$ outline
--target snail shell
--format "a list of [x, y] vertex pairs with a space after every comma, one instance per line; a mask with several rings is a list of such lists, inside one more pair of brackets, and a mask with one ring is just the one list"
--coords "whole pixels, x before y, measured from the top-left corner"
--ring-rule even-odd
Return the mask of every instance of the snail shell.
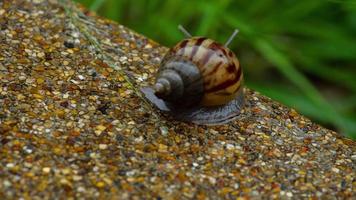
[[221, 124], [229, 122], [239, 115], [244, 102], [242, 82], [243, 82], [243, 74], [239, 62], [233, 52], [224, 46], [210, 39], [203, 37], [193, 37], [180, 42], [168, 51], [161, 62], [156, 79], [155, 86], [148, 88], [142, 88], [142, 90], [148, 100], [158, 107], [161, 111], [166, 111], [179, 120], [188, 121], [199, 124]]

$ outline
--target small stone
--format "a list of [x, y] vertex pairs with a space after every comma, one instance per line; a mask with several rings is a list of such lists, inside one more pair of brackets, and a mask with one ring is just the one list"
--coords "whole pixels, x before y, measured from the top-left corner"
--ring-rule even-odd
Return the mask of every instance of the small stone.
[[65, 175], [67, 175], [71, 173], [71, 169], [69, 168], [64, 168], [63, 170], [62, 168], [62, 173]]
[[226, 149], [231, 150], [233, 150], [235, 148], [234, 145], [230, 144], [226, 144]]
[[340, 171], [338, 168], [334, 167], [333, 169], [332, 167], [332, 171], [336, 173], [339, 173]]
[[65, 41], [64, 44], [65, 47], [70, 48], [74, 48], [74, 43], [67, 41]]
[[96, 126], [95, 130], [95, 134], [98, 136], [100, 136], [103, 131], [106, 130], [106, 126], [102, 125], [97, 125], [99, 126]]
[[66, 99], [70, 96], [68, 95], [70, 94], [66, 93], [64, 95], [63, 93], [63, 98]]
[[105, 183], [101, 181], [99, 183], [98, 181], [95, 185], [97, 186], [95, 187], [102, 188], [105, 186]]
[[45, 67], [43, 65], [39, 65], [35, 67], [34, 66], [34, 70], [40, 72], [41, 72], [45, 71]]
[[33, 150], [32, 148], [28, 146], [24, 146], [23, 149], [26, 153], [30, 154], [34, 151]]
[[3, 183], [4, 186], [7, 187], [11, 187], [12, 185], [12, 183], [10, 181], [6, 180], [4, 180]]
[[287, 196], [291, 198], [292, 196], [293, 198], [293, 193], [291, 192], [287, 192], [286, 195]]
[[84, 80], [86, 78], [82, 75], [78, 75], [78, 77], [80, 80]]
[[42, 78], [37, 78], [36, 81], [39, 85], [40, 84], [44, 83], [45, 80]]
[[8, 168], [12, 168], [16, 165], [13, 163], [7, 163], [6, 166]]
[[42, 168], [42, 171], [47, 174], [51, 171], [51, 168], [47, 167], [43, 167], [45, 168]]
[[0, 71], [7, 71], [7, 67], [6, 69], [0, 62]]
[[161, 133], [163, 136], [167, 136], [168, 132], [168, 128], [164, 126], [162, 126], [161, 128], [160, 126]]
[[103, 150], [107, 149], [108, 145], [106, 144], [99, 144], [99, 149]]
[[61, 180], [59, 181], [61, 185], [71, 188], [72, 188], [72, 183], [66, 179], [64, 177], [63, 179], [59, 179]]
[[44, 54], [46, 53], [40, 52], [38, 54], [37, 52], [37, 57], [42, 58], [46, 55]]
[[24, 95], [20, 93], [21, 94], [18, 94], [16, 98], [19, 100], [21, 100], [25, 99], [25, 96]]
[[42, 95], [38, 94], [33, 94], [34, 98], [39, 99], [44, 99], [44, 97]]
[[214, 177], [210, 177], [208, 178], [210, 183], [213, 185], [217, 184], [216, 183], [216, 179]]
[[63, 118], [65, 117], [65, 111], [61, 109], [56, 109], [54, 112], [58, 117]]
[[84, 187], [80, 186], [77, 188], [78, 193], [79, 192], [82, 193], [86, 192], [86, 189]]
[[159, 144], [158, 147], [159, 151], [162, 152], [166, 152], [168, 148], [168, 146], [163, 144]]
[[73, 178], [74, 181], [79, 181], [83, 179], [83, 177], [78, 175], [74, 175]]
[[355, 154], [351, 156], [351, 159], [355, 161], [356, 161], [356, 154]]

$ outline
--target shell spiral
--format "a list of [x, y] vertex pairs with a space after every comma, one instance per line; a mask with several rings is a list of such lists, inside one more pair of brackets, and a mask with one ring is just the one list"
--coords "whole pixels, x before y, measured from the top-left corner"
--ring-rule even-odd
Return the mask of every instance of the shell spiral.
[[[160, 95], [166, 101], [171, 102], [176, 105], [180, 105], [184, 106], [188, 105], [213, 106], [223, 105], [236, 98], [242, 88], [243, 74], [239, 62], [233, 52], [227, 48], [211, 39], [200, 37], [193, 37], [182, 41], [169, 50], [169, 51], [162, 60], [158, 75], [156, 78], [156, 83], [170, 75], [176, 74], [181, 77], [183, 82], [177, 81], [171, 81], [175, 84], [170, 85], [172, 95]], [[179, 92], [178, 88], [182, 89], [184, 92]]]

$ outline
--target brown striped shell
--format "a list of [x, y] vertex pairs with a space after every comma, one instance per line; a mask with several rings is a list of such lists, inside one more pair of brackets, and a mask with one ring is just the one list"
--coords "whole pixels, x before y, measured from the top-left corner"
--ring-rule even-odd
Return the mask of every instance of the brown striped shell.
[[224, 123], [231, 120], [239, 114], [243, 103], [243, 94], [242, 90], [243, 74], [239, 62], [234, 54], [231, 50], [216, 42], [210, 39], [202, 37], [193, 37], [182, 41], [169, 50], [162, 61], [156, 78], [156, 82], [150, 92], [143, 90], [149, 100], [162, 110], [166, 110], [175, 114], [177, 118], [188, 121], [192, 121], [199, 124], [217, 124]]
[[220, 44], [210, 39], [202, 37], [194, 37], [182, 41], [172, 48], [164, 58], [162, 62], [160, 70], [164, 69], [164, 67], [172, 58], [186, 60], [190, 61], [197, 66], [203, 79], [204, 89], [204, 94], [200, 103], [204, 106], [212, 106], [225, 104], [235, 98], [237, 92], [241, 87], [243, 77], [242, 70], [236, 57], [232, 51]]

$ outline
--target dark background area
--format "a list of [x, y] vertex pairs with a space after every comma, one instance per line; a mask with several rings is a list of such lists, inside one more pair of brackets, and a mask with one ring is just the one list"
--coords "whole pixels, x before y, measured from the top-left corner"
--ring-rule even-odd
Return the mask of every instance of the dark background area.
[[269, 0], [234, 1], [230, 0], [211, 1], [201, 0], [190, 1], [180, 0], [78, 0], [76, 0], [100, 15], [114, 20], [169, 47], [181, 40], [184, 36], [177, 28], [177, 24], [182, 24], [193, 35], [206, 36], [222, 43], [224, 43], [236, 27], [241, 31], [230, 46], [237, 55], [244, 70], [245, 82], [247, 86], [262, 93], [295, 109], [313, 120], [350, 137], [356, 138], [356, 37], [356, 0], [289, 0], [285, 1]]

